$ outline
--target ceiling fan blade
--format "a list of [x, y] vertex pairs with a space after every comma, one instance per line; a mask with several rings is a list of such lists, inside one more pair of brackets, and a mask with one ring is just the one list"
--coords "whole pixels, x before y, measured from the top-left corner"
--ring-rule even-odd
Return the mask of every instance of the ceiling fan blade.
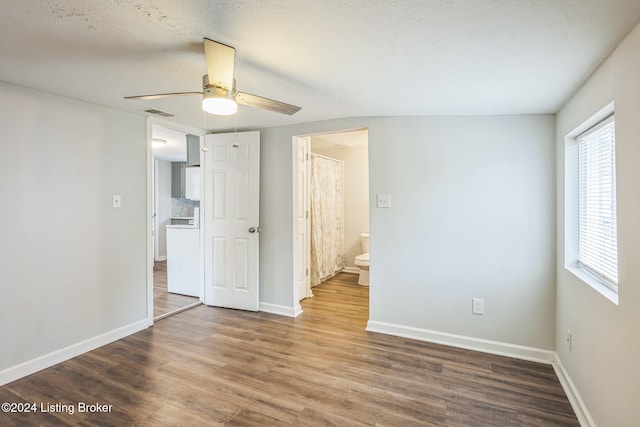
[[235, 98], [237, 103], [244, 105], [260, 108], [288, 115], [292, 115], [299, 111], [301, 107], [296, 106], [251, 94], [239, 92], [237, 92]]
[[210, 85], [218, 86], [230, 92], [233, 91], [234, 65], [235, 59], [235, 50], [234, 48], [206, 38], [204, 38], [205, 59], [206, 59], [208, 79]]
[[177, 92], [175, 93], [152, 94], [148, 95], [130, 96], [124, 97], [124, 99], [128, 99], [149, 100], [169, 97], [179, 96], [202, 95], [202, 92]]

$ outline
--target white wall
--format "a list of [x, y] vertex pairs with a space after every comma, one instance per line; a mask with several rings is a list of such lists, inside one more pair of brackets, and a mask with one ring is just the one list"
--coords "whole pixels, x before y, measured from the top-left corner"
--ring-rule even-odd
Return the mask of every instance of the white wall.
[[166, 240], [166, 225], [171, 224], [172, 209], [171, 186], [171, 162], [159, 160], [155, 160], [154, 175], [156, 212], [156, 221], [157, 225], [155, 247], [156, 245], [155, 256], [155, 260], [165, 260], [167, 255]]
[[[1, 274], [0, 321], [0, 382], [11, 367], [64, 349], [89, 339], [145, 321], [147, 315], [146, 252], [146, 118], [0, 82], [0, 127], [2, 131], [0, 165], [0, 192], [3, 202], [0, 211], [0, 270]], [[122, 208], [112, 209], [112, 194], [121, 194]]]
[[[637, 329], [640, 324], [640, 264], [637, 259], [640, 252], [640, 194], [637, 187], [640, 182], [640, 169], [638, 165], [640, 157], [640, 55], [640, 27], [636, 27], [586, 83], [557, 115], [556, 143], [557, 147], [558, 246], [556, 351], [563, 366], [572, 381], [595, 425], [602, 426], [630, 426], [638, 424], [637, 403], [640, 399], [640, 372], [637, 361], [640, 350], [640, 336]], [[564, 152], [565, 136], [611, 101], [615, 101], [617, 169], [619, 306], [615, 305], [563, 268], [564, 262]], [[573, 348], [571, 352], [564, 340], [568, 329], [573, 333]]]
[[326, 156], [339, 160], [344, 162], [344, 213], [345, 219], [344, 228], [346, 267], [358, 268], [354, 265], [355, 256], [362, 254], [360, 234], [369, 231], [369, 184], [368, 161], [368, 146], [350, 146], [316, 147], [313, 142], [315, 138], [311, 137], [311, 151]]
[[[261, 135], [261, 301], [293, 307], [292, 248], [292, 178], [291, 137], [297, 135], [361, 128], [369, 128], [370, 206], [378, 192], [392, 194], [393, 207], [389, 209], [370, 208], [371, 254], [370, 319], [377, 322], [460, 335], [549, 350], [554, 349], [555, 299], [555, 205], [554, 116], [358, 118], [265, 129]], [[471, 297], [486, 299], [486, 316], [471, 315]]]

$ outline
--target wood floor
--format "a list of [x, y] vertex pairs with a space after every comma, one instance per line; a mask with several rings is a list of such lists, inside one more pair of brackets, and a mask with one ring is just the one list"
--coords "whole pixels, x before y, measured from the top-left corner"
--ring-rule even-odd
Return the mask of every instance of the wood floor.
[[154, 319], [168, 314], [185, 307], [198, 302], [200, 298], [176, 294], [167, 292], [167, 261], [156, 261], [153, 268], [154, 286]]
[[[200, 306], [156, 322], [154, 327], [0, 388], [0, 402], [22, 402], [76, 405], [75, 412], [16, 414], [0, 413], [0, 426], [62, 425], [244, 426], [579, 426], [562, 389], [550, 366], [363, 331], [368, 315], [368, 288], [356, 285], [357, 275], [341, 274], [314, 289], [314, 297], [303, 301], [304, 314], [295, 319], [264, 313], [255, 313]], [[77, 412], [77, 402], [112, 405], [111, 412], [98, 413]]]

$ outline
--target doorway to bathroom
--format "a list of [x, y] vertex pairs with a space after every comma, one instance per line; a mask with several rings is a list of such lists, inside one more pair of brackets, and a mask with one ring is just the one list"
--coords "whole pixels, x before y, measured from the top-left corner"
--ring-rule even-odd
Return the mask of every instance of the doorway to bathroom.
[[300, 300], [313, 296], [313, 288], [340, 273], [355, 275], [361, 273], [355, 258], [363, 253], [361, 235], [369, 231], [368, 129], [358, 129], [331, 133], [297, 136], [293, 138], [294, 162], [294, 246], [295, 250], [294, 275], [294, 303], [298, 308]]

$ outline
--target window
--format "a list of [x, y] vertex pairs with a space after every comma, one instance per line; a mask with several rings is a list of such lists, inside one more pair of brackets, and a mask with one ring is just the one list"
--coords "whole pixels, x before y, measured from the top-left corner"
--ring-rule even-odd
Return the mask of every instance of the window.
[[578, 159], [578, 204], [577, 208], [578, 240], [577, 267], [593, 276], [604, 285], [617, 293], [618, 284], [617, 245], [615, 147], [615, 118], [611, 116], [576, 137]]

